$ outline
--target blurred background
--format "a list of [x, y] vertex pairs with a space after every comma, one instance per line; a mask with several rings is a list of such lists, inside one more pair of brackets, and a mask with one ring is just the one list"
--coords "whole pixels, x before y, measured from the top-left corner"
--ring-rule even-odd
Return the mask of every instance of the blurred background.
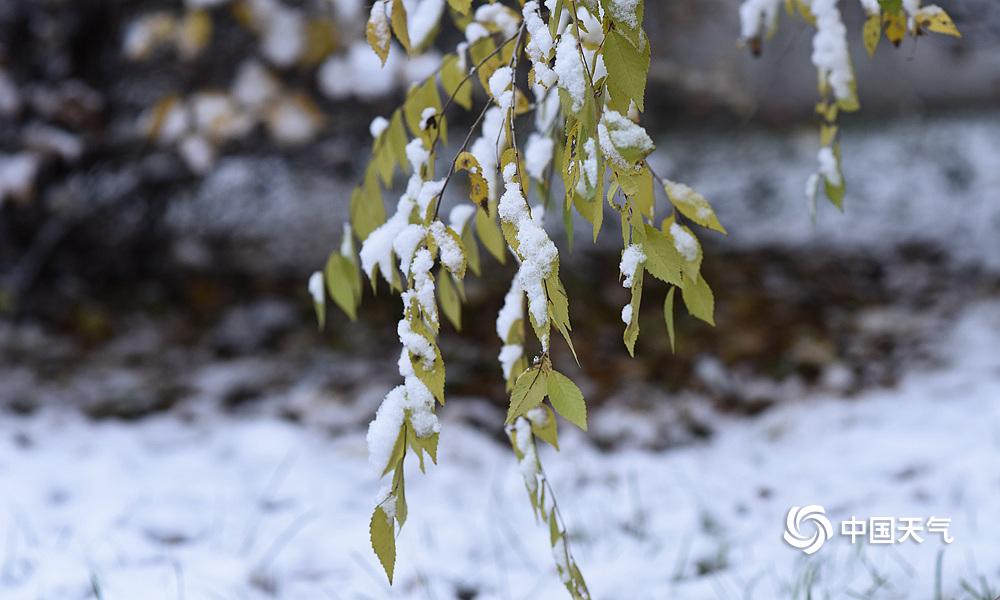
[[[368, 4], [359, 0], [5, 0], [0, 3], [0, 598], [547, 598], [561, 595], [544, 532], [536, 527], [501, 427], [506, 406], [493, 323], [514, 270], [484, 254], [484, 277], [467, 280], [462, 332], [444, 324], [440, 343], [449, 372], [439, 466], [409, 478], [411, 519], [400, 535], [396, 586], [388, 588], [367, 542], [368, 516], [379, 483], [367, 467], [363, 431], [396, 377], [398, 298], [368, 291], [357, 323], [330, 307], [326, 330], [318, 332], [305, 281], [338, 245], [352, 187], [360, 181], [371, 144], [369, 122], [394, 110], [410, 82], [424, 78], [461, 38], [447, 27], [429, 55], [408, 60], [397, 46], [383, 69], [363, 39]], [[711, 200], [730, 236], [706, 235], [704, 272], [716, 295], [716, 328], [678, 314], [677, 350], [671, 354], [662, 315], [663, 289], [646, 290], [636, 359], [627, 358], [618, 314], [628, 295], [616, 280], [620, 243], [611, 220], [595, 246], [579, 236], [571, 249], [556, 218], [548, 228], [559, 240], [580, 366], [560, 347], [555, 364], [581, 384], [591, 410], [589, 434], [563, 429], [563, 451], [541, 453], [574, 536], [574, 550], [596, 598], [986, 598], [1000, 594], [1000, 469], [1000, 156], [1000, 6], [993, 0], [941, 1], [965, 37], [924, 36], [866, 55], [859, 36], [864, 17], [859, 3], [844, 2], [862, 110], [841, 117], [847, 194], [843, 213], [824, 205], [813, 218], [803, 192], [818, 150], [810, 28], [787, 15], [757, 60], [740, 44], [736, 0], [647, 2], [646, 21], [653, 52], [644, 123], [659, 147], [651, 159], [660, 174], [689, 184]], [[819, 503], [834, 516], [952, 517], [955, 541], [866, 548], [839, 542], [808, 559], [780, 541], [789, 506]], [[456, 112], [450, 128], [463, 132], [473, 118]]]

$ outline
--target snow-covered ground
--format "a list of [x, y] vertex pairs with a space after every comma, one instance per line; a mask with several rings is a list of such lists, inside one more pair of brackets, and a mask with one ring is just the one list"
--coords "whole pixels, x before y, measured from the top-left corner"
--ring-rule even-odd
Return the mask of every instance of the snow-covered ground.
[[[185, 422], [172, 415], [132, 423], [87, 421], [65, 410], [47, 409], [30, 418], [4, 417], [0, 422], [0, 598], [69, 600], [90, 597], [96, 588], [104, 599], [299, 598], [557, 598], [563, 595], [551, 562], [545, 530], [535, 524], [509, 447], [463, 423], [451, 404], [445, 408], [439, 465], [407, 477], [410, 519], [400, 534], [396, 585], [390, 590], [367, 543], [368, 518], [378, 484], [367, 464], [363, 430], [338, 435], [264, 416], [240, 418], [209, 413]], [[940, 337], [940, 368], [907, 374], [896, 388], [870, 391], [852, 398], [804, 397], [755, 419], [722, 420], [710, 442], [664, 451], [598, 449], [564, 425], [561, 454], [543, 449], [542, 457], [573, 535], [572, 544], [595, 598], [804, 598], [809, 586], [815, 598], [934, 598], [940, 552], [943, 598], [976, 598], [967, 590], [1000, 580], [1000, 324], [1000, 302], [969, 306]], [[838, 535], [810, 558], [782, 542], [785, 515], [791, 505], [823, 504], [834, 524], [851, 516], [952, 517], [952, 545], [931, 534], [923, 543], [852, 547]]]

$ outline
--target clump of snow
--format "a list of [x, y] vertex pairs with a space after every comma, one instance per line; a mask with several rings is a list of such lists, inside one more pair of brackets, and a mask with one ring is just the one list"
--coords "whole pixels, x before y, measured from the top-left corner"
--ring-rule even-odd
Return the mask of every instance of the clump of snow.
[[529, 135], [524, 154], [526, 168], [530, 177], [540, 181], [543, 179], [545, 170], [551, 161], [554, 147], [554, 142], [550, 137], [534, 132]]
[[320, 90], [330, 98], [337, 100], [354, 96], [364, 99], [380, 98], [388, 94], [397, 86], [398, 65], [393, 59], [392, 52], [384, 68], [379, 58], [365, 42], [354, 42], [344, 55], [331, 56], [327, 58], [318, 70], [317, 77]]
[[[579, 6], [577, 10], [577, 20], [586, 31], [581, 31], [581, 39], [585, 44], [597, 48], [604, 42], [604, 32], [602, 23], [600, 18], [591, 13], [588, 9], [583, 6]], [[603, 5], [598, 3], [599, 14], [603, 18]], [[588, 64], [592, 64], [593, 56], [588, 54], [587, 58]]]
[[379, 48], [387, 48], [391, 40], [391, 34], [389, 18], [390, 5], [384, 0], [375, 0], [372, 5], [369, 15], [368, 26], [374, 36]]
[[623, 308], [621, 314], [621, 319], [626, 325], [630, 325], [632, 321], [633, 313], [633, 308], [631, 304], [626, 304]]
[[448, 228], [440, 221], [434, 221], [430, 227], [430, 231], [438, 247], [440, 260], [447, 269], [453, 273], [459, 272], [464, 262], [464, 253], [462, 248], [455, 238], [448, 232]]
[[399, 260], [400, 269], [404, 277], [409, 277], [411, 263], [417, 248], [425, 239], [427, 232], [426, 228], [421, 225], [410, 223], [405, 226], [395, 237], [392, 243], [393, 250]]
[[123, 52], [128, 59], [137, 60], [146, 58], [161, 44], [170, 39], [174, 34], [176, 26], [176, 21], [171, 15], [164, 12], [155, 12], [143, 16], [129, 24], [125, 32], [123, 43]]
[[353, 248], [353, 239], [351, 226], [349, 222], [345, 222], [342, 226], [342, 235], [340, 249], [340, 254], [349, 258], [353, 258], [354, 251]]
[[32, 194], [40, 163], [38, 156], [28, 151], [10, 155], [0, 155], [0, 205], [8, 198], [17, 199], [28, 199]]
[[817, 30], [813, 39], [812, 61], [819, 71], [822, 79], [828, 82], [838, 100], [847, 100], [853, 97], [852, 87], [853, 76], [846, 37], [847, 33], [836, 0], [812, 0], [810, 7], [816, 21]]
[[266, 119], [268, 130], [274, 140], [282, 144], [291, 145], [299, 145], [309, 142], [316, 136], [323, 124], [323, 113], [305, 96], [286, 96], [279, 99], [267, 112]]
[[478, 7], [474, 14], [475, 21], [483, 24], [490, 25], [500, 30], [506, 38], [512, 37], [517, 33], [520, 22], [519, 15], [515, 12], [499, 2], [489, 4], [484, 4]]
[[496, 198], [498, 190], [496, 174], [499, 159], [507, 144], [506, 136], [501, 135], [504, 121], [504, 114], [498, 107], [490, 107], [484, 116], [480, 137], [475, 140], [470, 147], [470, 152], [474, 155], [482, 169], [481, 175], [487, 180], [490, 200]]
[[409, 142], [405, 148], [405, 152], [408, 160], [414, 173], [418, 173], [421, 167], [426, 164], [429, 158], [429, 152], [424, 145], [424, 142], [419, 138], [415, 138]]
[[615, 20], [623, 22], [633, 29], [637, 28], [639, 24], [638, 22], [637, 11], [639, 0], [612, 0], [608, 5], [610, 11], [612, 16]]
[[495, 70], [488, 80], [488, 85], [490, 93], [500, 109], [505, 115], [509, 112], [513, 105], [514, 98], [513, 83], [514, 72], [508, 65]]
[[553, 69], [558, 77], [558, 85], [567, 92], [571, 99], [573, 113], [577, 112], [582, 108], [587, 88], [585, 69], [580, 56], [580, 52], [577, 46], [579, 40], [569, 31], [563, 33], [557, 46], [555, 63]]
[[619, 266], [620, 273], [623, 278], [623, 287], [630, 288], [633, 286], [635, 275], [639, 267], [647, 260], [641, 244], [629, 244], [623, 251]]
[[404, 411], [406, 402], [404, 386], [397, 386], [386, 395], [369, 426], [366, 438], [368, 450], [369, 464], [380, 475], [387, 467], [392, 451], [404, 422], [405, 415]]
[[420, 359], [425, 369], [431, 369], [436, 358], [436, 354], [432, 345], [425, 337], [413, 331], [412, 327], [408, 319], [404, 318], [398, 322], [397, 329], [397, 334], [403, 347], [405, 352]]
[[427, 248], [419, 248], [411, 266], [413, 277], [413, 288], [403, 293], [404, 306], [410, 306], [415, 301], [422, 311], [426, 319], [432, 324], [436, 325], [438, 321], [436, 297], [434, 293], [435, 289], [434, 280], [430, 273], [434, 263], [433, 257]]
[[669, 231], [673, 239], [674, 245], [677, 250], [688, 262], [692, 262], [697, 259], [700, 247], [695, 237], [684, 228], [675, 222], [670, 225]]
[[560, 104], [559, 95], [556, 90], [545, 90], [536, 85], [533, 89], [536, 102], [534, 119], [535, 127], [538, 132], [543, 133], [550, 131], [556, 120], [560, 115]]
[[523, 346], [519, 344], [504, 344], [498, 356], [498, 361], [500, 362], [505, 380], [509, 380], [512, 374], [512, 370], [517, 361], [523, 356]]
[[427, 181], [422, 183], [417, 197], [417, 205], [420, 210], [421, 215], [426, 214], [427, 210], [431, 203], [435, 198], [439, 198], [443, 190], [446, 179], [444, 178], [437, 180]]
[[359, 253], [362, 269], [371, 280], [374, 276], [374, 270], [377, 266], [384, 280], [391, 285], [393, 269], [392, 256], [394, 241], [401, 231], [407, 226], [415, 204], [414, 199], [408, 194], [404, 194], [398, 202], [396, 212], [384, 223], [370, 233], [363, 243]]
[[369, 126], [369, 131], [372, 138], [378, 138], [384, 133], [389, 126], [389, 122], [385, 117], [377, 116], [371, 122]]
[[[517, 277], [528, 298], [529, 311], [536, 324], [543, 329], [548, 325], [548, 302], [543, 281], [550, 275], [558, 257], [558, 252], [554, 244], [539, 223], [532, 218], [525, 199], [520, 188], [515, 163], [510, 163], [504, 169], [503, 175], [506, 189], [499, 202], [498, 211], [501, 219], [514, 227], [518, 244], [518, 255], [522, 261]], [[542, 339], [543, 348], [547, 348], [548, 339]]]
[[878, 0], [859, 0], [867, 15], [879, 15], [881, 12], [881, 7]]
[[267, 12], [271, 13], [264, 19], [258, 19], [263, 28], [261, 44], [261, 51], [264, 56], [275, 65], [282, 67], [288, 67], [295, 63], [305, 51], [306, 43], [306, 19], [301, 11], [280, 4]]
[[315, 271], [310, 277], [308, 281], [308, 290], [312, 298], [313, 302], [321, 306], [325, 304], [324, 282], [323, 273], [319, 271]]
[[465, 29], [466, 43], [470, 45], [481, 39], [489, 37], [490, 33], [483, 25], [473, 20]]
[[558, 75], [549, 65], [549, 60], [554, 48], [554, 42], [548, 25], [542, 19], [539, 12], [539, 4], [534, 0], [525, 3], [522, 12], [526, 29], [529, 35], [529, 41], [525, 47], [525, 51], [533, 65], [536, 83], [546, 91], [558, 82]]
[[654, 145], [644, 128], [632, 121], [622, 114], [612, 110], [605, 110], [598, 126], [598, 135], [603, 153], [620, 168], [628, 168], [634, 166], [621, 155], [620, 149], [629, 149], [647, 153], [653, 151]]
[[476, 209], [474, 205], [462, 203], [453, 207], [449, 214], [449, 226], [454, 230], [461, 235], [469, 221], [475, 213]]
[[496, 322], [496, 333], [502, 342], [506, 342], [509, 338], [511, 329], [517, 321], [523, 319], [523, 299], [524, 291], [521, 286], [519, 278], [515, 276], [511, 283], [511, 287], [505, 295], [504, 302], [501, 309], [498, 314]]
[[231, 95], [242, 106], [249, 109], [259, 109], [274, 99], [279, 94], [279, 84], [276, 78], [259, 62], [255, 60], [247, 60], [239, 67], [236, 77], [231, 86]]
[[741, 37], [745, 40], [760, 37], [775, 24], [781, 0], [744, 0], [740, 7], [739, 12], [741, 24]]
[[596, 144], [593, 138], [588, 138], [583, 147], [583, 151], [584, 158], [581, 164], [580, 172], [581, 176], [578, 181], [576, 190], [581, 194], [585, 194], [588, 189], [594, 189], [598, 184], [598, 160]]
[[437, 113], [437, 109], [434, 107], [427, 107], [422, 110], [420, 121], [418, 125], [421, 131], [425, 131], [428, 127], [431, 120], [435, 117]]
[[520, 416], [514, 423], [513, 431], [517, 447], [521, 455], [519, 462], [520, 471], [529, 493], [534, 494], [538, 484], [539, 466], [530, 420]]
[[829, 183], [835, 187], [841, 186], [841, 176], [838, 167], [836, 156], [833, 151], [829, 146], [824, 146], [818, 152], [817, 157], [819, 168], [819, 174], [826, 179]]
[[216, 155], [216, 148], [203, 136], [195, 134], [189, 134], [182, 139], [178, 147], [178, 151], [188, 168], [195, 173], [203, 175], [207, 173], [211, 168], [215, 161]]
[[416, 2], [411, 2], [407, 12], [407, 28], [412, 48], [419, 48], [425, 45], [429, 40], [430, 35], [440, 22], [445, 4], [445, 0], [420, 0]]

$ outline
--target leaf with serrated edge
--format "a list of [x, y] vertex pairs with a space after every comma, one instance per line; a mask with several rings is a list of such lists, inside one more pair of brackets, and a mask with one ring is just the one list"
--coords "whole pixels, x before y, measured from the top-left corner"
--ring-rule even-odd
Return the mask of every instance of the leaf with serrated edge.
[[450, 274], [444, 269], [440, 269], [438, 275], [438, 282], [437, 289], [439, 301], [443, 312], [448, 319], [454, 326], [456, 330], [461, 331], [461, 303]]
[[682, 289], [682, 296], [685, 304], [690, 314], [707, 323], [714, 326], [714, 296], [708, 284], [703, 277], [699, 277], [697, 280], [693, 281], [689, 279], [685, 279]]
[[396, 551], [395, 545], [394, 526], [392, 522], [381, 507], [376, 507], [370, 522], [370, 538], [372, 547], [384, 569], [390, 584], [392, 583]]
[[510, 404], [507, 416], [506, 423], [511, 423], [518, 417], [522, 416], [542, 403], [546, 393], [547, 375], [540, 366], [535, 366], [521, 373], [516, 380], [511, 393]]
[[582, 393], [572, 380], [555, 370], [548, 374], [547, 387], [547, 392], [551, 403], [556, 412], [581, 429], [587, 431], [587, 409]]

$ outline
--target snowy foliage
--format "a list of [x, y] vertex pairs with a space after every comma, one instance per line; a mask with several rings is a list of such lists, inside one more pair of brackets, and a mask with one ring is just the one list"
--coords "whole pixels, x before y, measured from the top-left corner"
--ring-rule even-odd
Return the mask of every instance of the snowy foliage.
[[[402, 349], [398, 365], [403, 384], [388, 392], [369, 429], [369, 453], [375, 466], [391, 483], [377, 495], [370, 525], [371, 543], [391, 582], [394, 573], [397, 534], [407, 517], [403, 463], [408, 453], [435, 461], [439, 430], [434, 401], [444, 404], [445, 370], [437, 344], [442, 315], [459, 328], [466, 270], [481, 272], [480, 243], [497, 262], [516, 262], [516, 271], [496, 320], [498, 363], [510, 394], [506, 428], [535, 515], [550, 527], [552, 553], [560, 578], [573, 598], [590, 598], [536, 450], [537, 439], [558, 448], [556, 415], [586, 431], [588, 407], [578, 386], [553, 367], [552, 331], [559, 333], [573, 356], [569, 301], [559, 276], [559, 251], [545, 228], [544, 214], [558, 215], [572, 234], [574, 212], [590, 223], [594, 239], [602, 232], [607, 207], [619, 217], [623, 249], [618, 271], [631, 298], [621, 311], [624, 345], [632, 355], [638, 337], [643, 287], [654, 280], [666, 286], [665, 330], [674, 346], [673, 297], [679, 295], [689, 314], [714, 326], [714, 296], [701, 272], [702, 246], [698, 237], [708, 231], [726, 234], [708, 200], [687, 185], [658, 177], [646, 159], [656, 148], [642, 124], [651, 47], [643, 28], [644, 0], [565, 3], [552, 1], [516, 3], [447, 0], [459, 43], [413, 84], [400, 108], [369, 125], [375, 148], [363, 181], [351, 197], [352, 232], [361, 243], [359, 267], [352, 252], [332, 254], [325, 274], [327, 290], [352, 319], [361, 300], [361, 272], [377, 287], [379, 277], [401, 296], [403, 314], [396, 327]], [[785, 5], [815, 25], [812, 60], [818, 72], [822, 126], [817, 172], [809, 181], [814, 193], [822, 183], [829, 198], [839, 205], [843, 192], [836, 124], [837, 112], [857, 109], [855, 83], [837, 0], [792, 0]], [[444, 0], [381, 0], [373, 4], [365, 33], [371, 51], [361, 57], [355, 44], [344, 59], [330, 58], [321, 70], [321, 83], [333, 97], [344, 95], [354, 74], [383, 69], [365, 77], [367, 89], [389, 87], [392, 48], [396, 42], [411, 55], [420, 56], [445, 25]], [[780, 0], [745, 0], [740, 8], [742, 38], [759, 54], [764, 36], [777, 24]], [[861, 0], [867, 13], [890, 24], [905, 15], [912, 31], [947, 27], [937, 10], [908, 0], [897, 13]], [[441, 158], [452, 107], [474, 112], [473, 126], [455, 156]], [[455, 190], [460, 176], [467, 182], [468, 202], [451, 209], [446, 223], [438, 218], [446, 190]], [[386, 215], [382, 192], [393, 190], [396, 171], [409, 173], [393, 213]], [[221, 103], [214, 111], [228, 116]]]

